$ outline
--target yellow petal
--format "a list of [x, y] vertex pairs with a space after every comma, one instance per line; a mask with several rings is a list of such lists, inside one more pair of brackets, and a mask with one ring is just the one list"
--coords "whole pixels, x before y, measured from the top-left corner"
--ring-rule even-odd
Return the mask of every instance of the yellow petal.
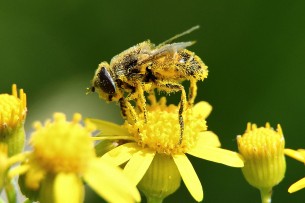
[[155, 151], [153, 151], [147, 148], [144, 148], [134, 154], [130, 160], [129, 160], [124, 169], [124, 174], [131, 179], [134, 184], [137, 185], [141, 179], [142, 179], [151, 163], [155, 155]]
[[305, 160], [304, 153], [300, 148], [298, 151], [290, 149], [284, 149], [284, 153], [288, 156], [289, 156], [301, 162], [305, 163]]
[[103, 160], [105, 160], [112, 163], [117, 166], [118, 166], [124, 163], [130, 159], [133, 155], [135, 153], [139, 150], [142, 149], [134, 142], [130, 142], [132, 143], [127, 143], [119, 146], [104, 154], [101, 158]]
[[212, 107], [208, 102], [202, 101], [200, 102], [199, 102], [196, 104], [195, 104], [193, 108], [194, 114], [193, 116], [196, 116], [196, 113], [200, 114], [202, 117], [202, 114], [204, 118], [207, 118], [211, 112], [212, 111]]
[[218, 163], [234, 167], [243, 167], [244, 165], [244, 163], [241, 157], [238, 153], [231, 151], [219, 148], [207, 146], [203, 146], [199, 147], [197, 144], [197, 147], [194, 148], [187, 152], [187, 153], [197, 157], [200, 158]]
[[25, 180], [25, 185], [29, 188], [36, 190], [40, 187], [41, 183], [41, 182], [46, 176], [46, 171], [41, 168], [38, 164], [32, 163], [27, 163], [30, 164], [26, 173]]
[[112, 135], [127, 136], [131, 136], [126, 129], [119, 125], [115, 124], [111, 122], [101, 120], [97, 119], [88, 118], [84, 121], [89, 121], [89, 122], [94, 124], [97, 128], [98, 129], [100, 130], [102, 135]]
[[291, 185], [288, 190], [289, 193], [292, 193], [304, 188], [305, 186], [305, 178], [302, 178], [302, 179]]
[[118, 135], [105, 135], [102, 133], [97, 134], [96, 136], [92, 137], [92, 140], [129, 140], [133, 141], [135, 140], [133, 136], [129, 135], [128, 136]]
[[[120, 168], [107, 163], [96, 159], [97, 160], [91, 161], [89, 166], [84, 175], [84, 179], [89, 186], [98, 194], [102, 197], [108, 202], [119, 203], [127, 203], [140, 202], [140, 195], [134, 184], [124, 176], [123, 172]], [[66, 201], [69, 202], [71, 201]]]
[[186, 186], [191, 194], [195, 200], [199, 202], [203, 200], [203, 191], [202, 186], [198, 177], [191, 163], [185, 154], [180, 154], [178, 155], [173, 155], [174, 162], [175, 162], [183, 180]]
[[54, 194], [55, 202], [58, 203], [65, 203], [69, 202], [74, 203], [79, 203], [83, 202], [84, 194], [84, 190], [82, 182], [78, 176], [73, 173], [59, 173], [56, 177], [54, 185]]
[[200, 133], [199, 138], [197, 143], [198, 147], [207, 146], [216, 147], [220, 147], [221, 145], [220, 141], [219, 140], [217, 135], [211, 131], [205, 131]]
[[8, 176], [11, 180], [12, 179], [17, 176], [21, 174], [23, 174], [29, 170], [30, 169], [30, 165], [26, 164], [21, 164], [23, 165], [19, 165], [13, 168], [8, 171]]
[[297, 151], [301, 153], [304, 158], [305, 158], [305, 149], [298, 149]]

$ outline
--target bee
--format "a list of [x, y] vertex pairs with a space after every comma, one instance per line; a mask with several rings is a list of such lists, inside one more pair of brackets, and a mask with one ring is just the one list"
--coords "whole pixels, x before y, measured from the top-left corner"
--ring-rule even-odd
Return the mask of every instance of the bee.
[[[121, 108], [122, 114], [125, 119], [132, 120], [131, 122], [136, 122], [137, 118], [135, 108], [139, 110], [144, 113], [144, 117], [146, 120], [146, 102], [145, 93], [154, 94], [154, 89], [168, 93], [177, 92], [181, 92], [181, 96], [178, 116], [181, 134], [180, 135], [180, 143], [182, 142], [184, 126], [183, 117], [183, 113], [186, 108], [193, 105], [197, 92], [197, 81], [206, 79], [208, 72], [207, 67], [195, 53], [185, 49], [194, 44], [194, 41], [171, 43], [175, 39], [191, 32], [199, 27], [198, 25], [171, 38], [156, 46], [148, 40], [133, 46], [112, 58], [110, 63], [104, 62], [100, 63], [91, 82], [91, 86], [88, 91], [93, 92], [97, 92], [100, 97], [107, 101], [115, 101], [119, 102]], [[187, 98], [185, 89], [181, 83], [186, 80], [190, 81], [189, 93]], [[136, 101], [135, 107], [129, 101]]]

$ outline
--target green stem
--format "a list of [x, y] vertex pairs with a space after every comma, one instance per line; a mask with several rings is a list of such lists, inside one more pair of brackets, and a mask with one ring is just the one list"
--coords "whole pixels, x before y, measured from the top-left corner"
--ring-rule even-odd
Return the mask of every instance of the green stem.
[[34, 201], [32, 201], [28, 199], [27, 199], [22, 203], [32, 203]]
[[260, 191], [262, 203], [271, 203], [272, 189], [273, 188], [263, 188], [261, 189], [260, 190]]
[[17, 203], [16, 190], [15, 186], [14, 188], [14, 184], [15, 183], [11, 182], [9, 183], [5, 186], [5, 190], [8, 202], [11, 203]]
[[154, 197], [150, 196], [147, 196], [147, 203], [162, 203], [163, 202], [163, 198]]

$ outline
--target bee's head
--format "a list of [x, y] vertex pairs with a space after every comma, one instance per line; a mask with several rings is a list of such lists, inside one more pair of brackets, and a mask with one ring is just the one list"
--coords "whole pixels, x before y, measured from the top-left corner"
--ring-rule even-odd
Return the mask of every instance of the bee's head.
[[114, 81], [112, 77], [109, 72], [109, 65], [107, 62], [103, 62], [101, 63], [100, 63], [96, 71], [91, 83], [91, 87], [87, 89], [89, 90], [87, 91], [93, 92], [97, 92], [101, 98], [105, 99], [107, 101], [112, 101], [114, 96], [115, 96], [116, 90], [116, 86]]

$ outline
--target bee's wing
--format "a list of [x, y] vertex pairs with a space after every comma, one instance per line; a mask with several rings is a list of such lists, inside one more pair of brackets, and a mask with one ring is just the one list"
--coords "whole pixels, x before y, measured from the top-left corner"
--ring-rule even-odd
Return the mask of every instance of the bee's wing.
[[173, 54], [185, 48], [194, 44], [196, 42], [194, 41], [190, 41], [188, 42], [181, 42], [169, 44], [165, 44], [165, 45], [159, 47], [159, 46], [154, 49], [151, 50], [150, 53], [146, 53], [146, 58], [145, 56], [142, 60], [138, 61], [138, 64], [143, 64], [151, 61], [162, 57], [169, 54]]
[[194, 41], [191, 41], [187, 42], [181, 42], [169, 44], [164, 45], [158, 48], [158, 46], [156, 49], [152, 50], [152, 55], [159, 55], [163, 53], [176, 53], [176, 52], [186, 48], [187, 47], [192, 45], [196, 42]]

